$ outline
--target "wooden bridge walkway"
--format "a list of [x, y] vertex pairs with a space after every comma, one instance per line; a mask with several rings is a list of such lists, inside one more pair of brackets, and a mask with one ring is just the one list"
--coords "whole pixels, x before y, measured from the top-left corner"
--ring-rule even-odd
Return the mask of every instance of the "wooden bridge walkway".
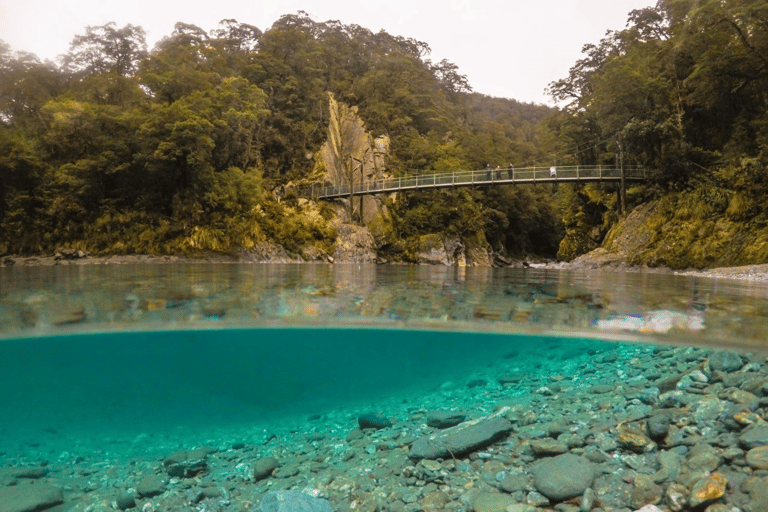
[[317, 183], [305, 186], [300, 189], [300, 195], [316, 199], [334, 199], [362, 195], [383, 194], [404, 191], [461, 187], [473, 187], [541, 183], [604, 182], [643, 181], [647, 178], [643, 169], [636, 167], [624, 167], [624, 177], [619, 166], [561, 166], [556, 168], [556, 175], [552, 177], [550, 167], [530, 167], [513, 169], [462, 171], [415, 175], [355, 183], [352, 192], [347, 185], [338, 187], [330, 184]]

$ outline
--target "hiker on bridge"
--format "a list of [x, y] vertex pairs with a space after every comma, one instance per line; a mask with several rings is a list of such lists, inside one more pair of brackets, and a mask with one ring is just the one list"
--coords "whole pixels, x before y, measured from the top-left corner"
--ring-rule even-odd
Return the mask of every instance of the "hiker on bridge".
[[501, 179], [501, 171], [500, 166], [497, 166], [495, 169], [495, 178], [497, 179]]
[[555, 166], [551, 166], [550, 169], [550, 177], [553, 178], [557, 178], [557, 171]]
[[509, 178], [510, 180], [514, 178], [514, 167], [512, 163], [510, 163], [507, 169], [508, 180]]
[[486, 169], [486, 179], [490, 181], [492, 176], [492, 169], [490, 164], [487, 164]]

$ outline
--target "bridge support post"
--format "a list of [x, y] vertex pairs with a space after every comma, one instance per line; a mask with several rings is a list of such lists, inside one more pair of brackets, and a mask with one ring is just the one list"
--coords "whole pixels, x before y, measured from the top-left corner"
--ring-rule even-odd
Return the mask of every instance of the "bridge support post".
[[617, 144], [619, 151], [618, 159], [619, 159], [620, 174], [621, 178], [620, 183], [620, 213], [622, 216], [626, 215], [626, 179], [624, 166], [623, 161], [623, 152], [621, 143], [620, 138], [617, 138]]

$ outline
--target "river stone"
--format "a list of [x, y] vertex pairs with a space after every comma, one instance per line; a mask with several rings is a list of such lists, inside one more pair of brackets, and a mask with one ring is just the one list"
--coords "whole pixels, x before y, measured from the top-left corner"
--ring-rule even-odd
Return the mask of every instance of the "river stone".
[[551, 458], [545, 459], [534, 465], [531, 469], [534, 479], [534, 485], [540, 493], [555, 501], [559, 501], [582, 495], [585, 490], [591, 486], [595, 478], [595, 467], [587, 458], [567, 453]]
[[295, 490], [280, 490], [276, 491], [271, 491], [265, 494], [255, 512], [333, 512], [328, 502], [324, 499], [311, 496]]
[[279, 467], [279, 464], [276, 458], [272, 457], [264, 457], [256, 460], [253, 465], [254, 481], [258, 481], [268, 477], [272, 475], [273, 471]]
[[648, 433], [651, 438], [656, 440], [664, 438], [668, 433], [671, 421], [671, 415], [667, 412], [659, 412], [650, 417], [647, 422]]
[[49, 471], [47, 467], [43, 466], [29, 466], [22, 468], [12, 471], [13, 477], [20, 478], [38, 479], [48, 474]]
[[618, 441], [622, 446], [638, 453], [646, 453], [654, 450], [657, 446], [655, 442], [645, 435], [645, 432], [638, 426], [624, 424], [617, 427], [617, 437]]
[[746, 461], [748, 465], [754, 469], [764, 470], [768, 469], [768, 445], [753, 448], [746, 453]]
[[475, 498], [472, 504], [475, 512], [536, 512], [538, 509], [529, 505], [518, 503], [512, 496], [505, 494], [493, 492], [481, 492]]
[[631, 505], [635, 508], [639, 508], [645, 505], [652, 504], [654, 505], [660, 503], [663, 497], [663, 488], [659, 485], [655, 483], [651, 475], [640, 474], [635, 478], [631, 496]]
[[136, 486], [136, 490], [141, 497], [150, 497], [158, 495], [165, 491], [165, 485], [161, 479], [156, 475], [147, 475], [138, 482]]
[[123, 493], [118, 495], [116, 499], [116, 505], [119, 510], [126, 510], [135, 507], [136, 505], [135, 499], [133, 495], [127, 493]]
[[530, 441], [530, 445], [534, 453], [538, 456], [549, 456], [563, 454], [569, 451], [567, 444], [551, 439], [539, 439]]
[[427, 425], [434, 428], [444, 429], [459, 425], [466, 417], [466, 413], [455, 411], [435, 411], [427, 415]]
[[695, 508], [718, 499], [724, 495], [727, 485], [727, 480], [721, 473], [714, 473], [697, 481], [692, 488], [689, 503], [692, 508]]
[[764, 421], [760, 421], [752, 427], [745, 430], [739, 438], [739, 442], [742, 447], [748, 450], [759, 446], [768, 445], [768, 424]]
[[509, 420], [499, 417], [493, 417], [466, 423], [449, 428], [427, 436], [423, 436], [415, 440], [411, 447], [409, 456], [414, 459], [432, 459], [461, 456], [491, 444], [503, 438], [513, 429]]
[[381, 413], [369, 413], [358, 416], [358, 423], [360, 428], [363, 429], [371, 428], [379, 430], [380, 429], [391, 427], [392, 425], [391, 421], [385, 416]]
[[63, 493], [61, 489], [53, 485], [41, 483], [26, 483], [7, 487], [0, 487], [0, 512], [33, 512], [43, 510], [63, 503]]
[[737, 352], [729, 351], [715, 351], [709, 358], [709, 366], [713, 371], [732, 372], [741, 369], [743, 365], [742, 357]]

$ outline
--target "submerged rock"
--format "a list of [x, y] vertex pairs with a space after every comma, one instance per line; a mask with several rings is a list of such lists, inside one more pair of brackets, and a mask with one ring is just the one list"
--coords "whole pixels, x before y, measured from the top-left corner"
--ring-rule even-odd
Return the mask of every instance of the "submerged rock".
[[744, 363], [741, 357], [737, 352], [719, 350], [721, 351], [716, 351], [710, 356], [708, 360], [710, 368], [715, 371], [732, 372], [741, 369]]
[[324, 499], [314, 497], [303, 493], [299, 491], [287, 490], [270, 491], [265, 494], [255, 512], [333, 512], [328, 502]]
[[0, 487], [0, 512], [30, 512], [43, 510], [63, 503], [63, 493], [61, 489], [53, 485], [40, 483], [27, 483], [8, 487]]
[[466, 417], [465, 413], [457, 411], [435, 411], [429, 414], [426, 421], [428, 426], [441, 429], [449, 428], [460, 424]]
[[267, 457], [256, 460], [253, 466], [254, 481], [258, 481], [267, 478], [279, 467], [279, 463], [277, 459], [273, 457]]
[[497, 417], [491, 417], [471, 422], [452, 427], [430, 435], [418, 438], [411, 447], [409, 456], [414, 459], [432, 459], [461, 456], [493, 443], [505, 437], [512, 430], [512, 426], [508, 419]]
[[141, 479], [136, 485], [136, 490], [141, 497], [152, 497], [161, 494], [165, 491], [165, 484], [157, 475], [148, 475]]
[[532, 467], [531, 472], [534, 478], [534, 485], [539, 492], [550, 499], [558, 501], [580, 496], [591, 486], [595, 478], [595, 466], [588, 459], [573, 454], [567, 453], [543, 460]]
[[358, 416], [358, 424], [361, 429], [372, 428], [377, 430], [390, 427], [392, 426], [392, 422], [386, 416], [381, 413], [369, 413]]

